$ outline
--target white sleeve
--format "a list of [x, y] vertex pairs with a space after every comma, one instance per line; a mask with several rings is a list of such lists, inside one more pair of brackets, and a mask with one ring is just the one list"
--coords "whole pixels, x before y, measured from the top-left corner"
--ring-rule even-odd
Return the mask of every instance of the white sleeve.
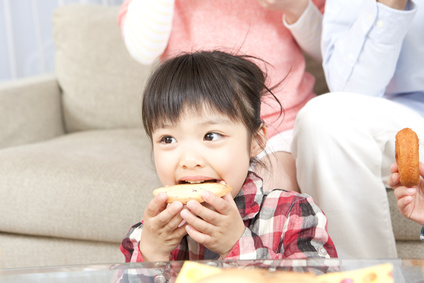
[[296, 41], [299, 45], [303, 51], [304, 51], [309, 55], [316, 60], [322, 61], [320, 44], [321, 40], [322, 22], [322, 15], [317, 6], [310, 0], [306, 9], [298, 20], [293, 24], [288, 24], [285, 19], [285, 16], [283, 16], [283, 23], [291, 32]]
[[330, 91], [346, 91], [360, 93], [375, 96], [382, 96], [395, 71], [396, 66], [403, 40], [411, 24], [417, 9], [413, 3], [409, 2], [407, 9], [403, 11], [392, 9], [375, 1], [327, 0], [323, 20], [322, 42], [323, 66]]
[[167, 46], [172, 27], [172, 23], [174, 11], [174, 6], [175, 0], [132, 0], [129, 4], [127, 13], [123, 25], [123, 35], [126, 47], [133, 58], [143, 64], [150, 64], [163, 53]]

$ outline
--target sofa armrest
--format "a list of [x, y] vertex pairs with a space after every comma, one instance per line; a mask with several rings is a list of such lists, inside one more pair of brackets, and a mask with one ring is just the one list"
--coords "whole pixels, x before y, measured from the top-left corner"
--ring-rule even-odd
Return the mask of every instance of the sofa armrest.
[[61, 106], [61, 91], [54, 75], [53, 74], [39, 76], [0, 83], [0, 148], [36, 142], [46, 140], [64, 134], [64, 130]]

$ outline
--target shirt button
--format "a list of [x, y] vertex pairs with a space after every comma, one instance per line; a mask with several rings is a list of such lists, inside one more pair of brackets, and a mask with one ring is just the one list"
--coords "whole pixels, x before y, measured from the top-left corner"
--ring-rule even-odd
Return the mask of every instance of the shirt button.
[[384, 25], [384, 23], [380, 20], [376, 22], [377, 27], [382, 28]]

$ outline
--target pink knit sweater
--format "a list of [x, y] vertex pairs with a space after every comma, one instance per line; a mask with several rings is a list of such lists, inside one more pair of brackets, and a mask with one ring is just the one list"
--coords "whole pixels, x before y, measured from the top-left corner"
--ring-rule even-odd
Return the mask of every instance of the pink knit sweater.
[[[173, 23], [171, 32], [167, 47], [161, 57], [162, 60], [177, 55], [183, 51], [189, 51], [218, 49], [225, 51], [251, 55], [261, 58], [270, 64], [266, 67], [270, 86], [282, 81], [280, 85], [274, 92], [280, 101], [284, 109], [284, 113], [280, 116], [280, 108], [274, 99], [265, 99], [262, 105], [262, 118], [268, 127], [268, 138], [293, 127], [296, 115], [305, 103], [315, 96], [313, 89], [314, 80], [313, 76], [305, 72], [305, 61], [300, 49], [289, 30], [284, 25], [282, 19], [282, 12], [268, 10], [261, 7], [257, 0], [175, 0]], [[127, 0], [121, 7], [119, 22], [121, 26], [125, 18], [128, 5], [131, 0]], [[324, 0], [315, 0], [316, 5], [322, 10], [324, 5]]]

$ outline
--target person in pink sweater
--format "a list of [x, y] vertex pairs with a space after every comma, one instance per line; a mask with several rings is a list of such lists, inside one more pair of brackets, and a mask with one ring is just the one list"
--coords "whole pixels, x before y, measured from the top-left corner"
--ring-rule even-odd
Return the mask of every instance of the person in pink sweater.
[[[218, 0], [211, 1], [181, 0], [127, 0], [121, 5], [118, 20], [126, 47], [133, 58], [143, 64], [153, 64], [158, 58], [162, 61], [185, 52], [191, 52], [201, 50], [218, 50], [250, 55], [260, 58], [268, 63], [261, 66], [268, 75], [268, 85], [278, 85], [274, 92], [281, 103], [284, 111], [271, 99], [262, 102], [261, 117], [266, 123], [269, 141], [267, 147], [260, 157], [262, 166], [255, 166], [255, 171], [264, 177], [264, 191], [277, 187], [289, 190], [299, 191], [296, 179], [295, 161], [290, 152], [292, 130], [297, 113], [314, 96], [313, 87], [315, 80], [313, 76], [305, 71], [305, 61], [302, 50], [317, 60], [321, 60], [320, 44], [322, 15], [325, 0]], [[272, 168], [272, 172], [268, 168]]]

